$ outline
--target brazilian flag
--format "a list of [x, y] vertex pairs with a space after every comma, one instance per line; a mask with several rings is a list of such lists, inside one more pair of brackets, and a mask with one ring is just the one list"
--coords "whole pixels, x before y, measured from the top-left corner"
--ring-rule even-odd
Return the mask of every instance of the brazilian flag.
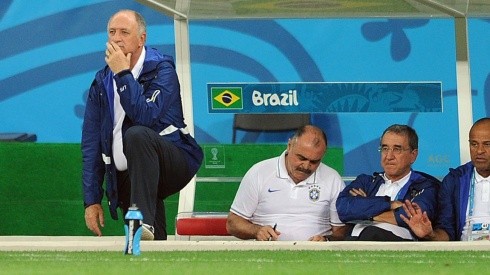
[[242, 87], [211, 87], [212, 109], [243, 109], [242, 91]]

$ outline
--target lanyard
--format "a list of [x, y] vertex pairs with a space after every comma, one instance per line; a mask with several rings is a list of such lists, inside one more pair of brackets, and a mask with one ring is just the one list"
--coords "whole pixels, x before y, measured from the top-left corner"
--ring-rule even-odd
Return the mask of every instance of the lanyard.
[[407, 192], [410, 185], [410, 182], [407, 182], [399, 191], [396, 196], [395, 200], [402, 200], [405, 196]]
[[471, 220], [472, 214], [473, 216], [474, 204], [474, 199], [475, 193], [474, 195], [475, 189], [475, 180], [476, 182], [475, 175], [476, 171], [473, 171], [473, 173], [471, 181], [470, 189], [469, 206], [469, 211], [468, 216]]

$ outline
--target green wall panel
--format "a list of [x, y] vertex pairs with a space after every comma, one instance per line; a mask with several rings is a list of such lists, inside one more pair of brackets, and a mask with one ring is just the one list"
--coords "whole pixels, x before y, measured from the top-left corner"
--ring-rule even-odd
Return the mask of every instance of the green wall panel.
[[[93, 235], [85, 226], [81, 181], [81, 159], [80, 144], [0, 142], [0, 219], [4, 221], [0, 229], [0, 235], [33, 235], [56, 236], [71, 235], [76, 236]], [[228, 144], [223, 145], [204, 144], [207, 161], [199, 170], [196, 188], [194, 211], [228, 212], [239, 184], [239, 180], [252, 165], [261, 160], [279, 155], [286, 148], [286, 144]], [[179, 194], [175, 194], [166, 199], [165, 203], [167, 216], [167, 229], [169, 234], [175, 234], [175, 217], [177, 213]], [[110, 217], [105, 198], [103, 204], [105, 211], [105, 227], [103, 231], [104, 235], [112, 236], [124, 234], [122, 219], [114, 222]], [[342, 174], [343, 168], [343, 154], [342, 149], [336, 148], [329, 149], [324, 161]], [[218, 162], [208, 163], [214, 158], [210, 150], [218, 146]], [[233, 177], [234, 180], [222, 181], [221, 177]], [[213, 182], [208, 179], [218, 178]]]

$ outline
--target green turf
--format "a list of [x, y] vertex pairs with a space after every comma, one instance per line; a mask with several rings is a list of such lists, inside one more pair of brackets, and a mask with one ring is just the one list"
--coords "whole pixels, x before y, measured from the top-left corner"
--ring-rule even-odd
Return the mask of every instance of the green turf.
[[280, 250], [278, 251], [208, 251], [144, 252], [139, 256], [129, 256], [119, 252], [0, 252], [0, 274], [154, 274], [263, 274], [267, 272], [271, 274], [483, 274], [487, 272], [490, 258], [490, 252], [486, 251], [328, 251], [302, 251]]

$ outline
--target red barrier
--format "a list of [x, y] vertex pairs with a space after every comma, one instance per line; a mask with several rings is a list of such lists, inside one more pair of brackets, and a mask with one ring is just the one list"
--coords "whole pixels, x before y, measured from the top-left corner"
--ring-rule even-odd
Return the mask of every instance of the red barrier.
[[230, 236], [226, 230], [226, 216], [209, 216], [201, 217], [197, 216], [195, 217], [186, 217], [178, 218], [176, 222], [176, 231], [178, 235], [184, 235], [217, 236]]

